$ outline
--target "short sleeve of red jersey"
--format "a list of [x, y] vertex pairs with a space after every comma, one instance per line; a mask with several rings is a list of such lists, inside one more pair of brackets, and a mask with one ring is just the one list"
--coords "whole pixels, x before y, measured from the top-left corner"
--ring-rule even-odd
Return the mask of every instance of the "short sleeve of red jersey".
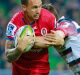
[[18, 18], [20, 17], [20, 12], [17, 12], [17, 13], [13, 15], [12, 19], [10, 21], [7, 26], [6, 33], [6, 38], [9, 40], [13, 40], [15, 36], [16, 32], [16, 31], [18, 28], [18, 26], [20, 22]]
[[15, 13], [10, 21], [7, 26], [6, 33], [7, 39], [11, 39], [10, 40], [14, 39], [17, 29], [22, 26], [23, 22], [22, 21], [23, 13], [24, 12], [20, 11], [16, 13]]
[[13, 40], [16, 32], [17, 28], [15, 24], [11, 22], [9, 22], [7, 26], [6, 33], [6, 38], [9, 40]]

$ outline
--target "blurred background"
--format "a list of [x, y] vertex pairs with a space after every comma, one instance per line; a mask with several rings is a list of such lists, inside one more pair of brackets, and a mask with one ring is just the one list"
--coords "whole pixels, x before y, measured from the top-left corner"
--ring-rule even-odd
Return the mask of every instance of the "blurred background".
[[[0, 75], [11, 75], [11, 64], [6, 61], [5, 52], [4, 53], [5, 49], [4, 50], [5, 43], [5, 33], [7, 24], [14, 13], [18, 12], [17, 11], [21, 9], [20, 0], [0, 0]], [[80, 0], [42, 0], [44, 5], [44, 3], [49, 3], [53, 4], [58, 12], [59, 15], [62, 16], [63, 16], [63, 15], [68, 17], [74, 20], [80, 25]], [[73, 74], [69, 69], [69, 72], [65, 62], [60, 56], [57, 52], [56, 50], [51, 47], [50, 49], [49, 47], [49, 59], [51, 71], [50, 70], [50, 75], [69, 75]]]

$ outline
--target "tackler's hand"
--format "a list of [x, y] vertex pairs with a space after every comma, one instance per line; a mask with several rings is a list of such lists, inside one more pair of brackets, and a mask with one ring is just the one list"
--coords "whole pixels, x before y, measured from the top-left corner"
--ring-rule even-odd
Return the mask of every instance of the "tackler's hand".
[[59, 46], [63, 46], [64, 42], [64, 33], [62, 31], [58, 30], [59, 31], [53, 31], [52, 29], [51, 33], [46, 34], [45, 36], [45, 40], [52, 42], [52, 45]]
[[44, 36], [36, 36], [35, 39], [35, 43], [34, 47], [37, 48], [47, 48], [50, 44], [51, 46], [51, 42], [48, 41], [44, 39]]

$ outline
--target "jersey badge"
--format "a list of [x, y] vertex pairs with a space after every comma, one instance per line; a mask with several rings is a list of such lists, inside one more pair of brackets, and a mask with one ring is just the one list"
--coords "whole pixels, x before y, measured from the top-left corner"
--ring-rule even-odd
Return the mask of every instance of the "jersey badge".
[[47, 29], [46, 28], [42, 28], [41, 31], [41, 35], [46, 35], [47, 33]]

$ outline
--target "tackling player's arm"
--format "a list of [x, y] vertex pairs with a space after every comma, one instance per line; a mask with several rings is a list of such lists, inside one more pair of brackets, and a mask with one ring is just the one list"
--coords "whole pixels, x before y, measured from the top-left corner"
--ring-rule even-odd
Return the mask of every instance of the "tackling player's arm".
[[50, 33], [45, 36], [45, 40], [49, 41], [53, 44], [51, 45], [58, 46], [59, 47], [64, 45], [64, 38], [65, 36], [63, 32], [59, 30], [55, 31], [52, 30], [51, 33]]
[[56, 29], [56, 18], [53, 14], [53, 16], [51, 16], [49, 20], [49, 24], [48, 29], [49, 27], [51, 32], [45, 35], [45, 40], [46, 40], [52, 43], [51, 45], [56, 46], [63, 46], [64, 42], [65, 35], [63, 31], [59, 29]]
[[50, 42], [46, 40], [45, 40], [44, 36], [35, 36], [35, 39], [34, 48], [47, 48], [50, 44], [51, 46], [51, 42]]

